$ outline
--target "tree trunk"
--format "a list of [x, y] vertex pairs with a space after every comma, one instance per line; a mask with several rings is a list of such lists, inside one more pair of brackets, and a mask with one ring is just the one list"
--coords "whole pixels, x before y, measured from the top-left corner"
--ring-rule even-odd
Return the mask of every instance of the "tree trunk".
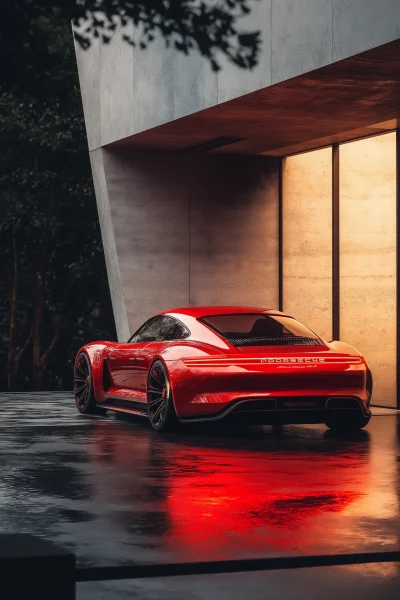
[[9, 335], [8, 358], [8, 389], [11, 390], [13, 386], [14, 382], [15, 345], [16, 329], [17, 298], [18, 292], [18, 258], [16, 237], [17, 231], [16, 225], [14, 226], [12, 232], [13, 260], [13, 273], [10, 297], [10, 318]]
[[48, 347], [41, 357], [40, 362], [41, 362], [42, 374], [43, 375], [47, 367], [49, 357], [52, 352], [58, 344], [61, 337], [61, 333], [64, 325], [64, 321], [62, 316], [58, 316], [55, 323], [55, 328], [53, 338]]
[[[42, 249], [38, 273], [38, 284], [35, 302], [33, 326], [32, 332], [33, 342], [33, 386], [34, 390], [41, 390], [43, 386], [43, 376], [47, 366], [49, 356], [58, 343], [63, 325], [63, 319], [59, 316], [57, 317], [53, 338], [45, 352], [41, 354], [41, 343], [43, 330], [44, 314], [44, 283], [48, 236], [48, 231], [45, 224], [42, 234]], [[49, 202], [49, 215], [54, 211], [54, 203], [55, 191], [53, 187], [50, 191]], [[35, 170], [38, 171], [38, 162], [35, 158]]]
[[33, 389], [37, 391], [41, 390], [43, 377], [42, 368], [40, 360], [40, 353], [41, 349], [40, 347], [42, 330], [43, 316], [43, 294], [41, 290], [37, 292], [37, 297], [35, 311], [33, 333]]
[[23, 355], [28, 347], [33, 335], [33, 324], [32, 326], [29, 334], [24, 344], [16, 355], [14, 362], [13, 369], [13, 374], [14, 382], [17, 378], [19, 369], [20, 362], [22, 358]]
[[37, 287], [35, 297], [33, 320], [33, 333], [32, 337], [33, 341], [33, 390], [39, 390], [42, 388], [43, 372], [41, 361], [41, 343], [43, 322], [44, 292], [43, 288], [44, 286], [44, 272], [46, 256], [46, 241], [44, 236], [43, 238], [42, 249], [40, 261], [39, 263]]

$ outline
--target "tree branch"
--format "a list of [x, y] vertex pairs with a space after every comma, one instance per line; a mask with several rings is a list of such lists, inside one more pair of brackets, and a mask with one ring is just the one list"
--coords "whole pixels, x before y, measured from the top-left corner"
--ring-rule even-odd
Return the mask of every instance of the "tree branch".
[[[165, 0], [161, 1], [141, 0], [81, 0], [70, 5], [74, 37], [78, 45], [84, 50], [90, 47], [93, 42], [100, 40], [106, 44], [119, 32], [125, 42], [143, 49], [147, 48], [153, 41], [157, 34], [161, 34], [165, 41], [186, 55], [194, 48], [209, 61], [214, 70], [219, 70], [218, 54], [225, 54], [231, 62], [244, 69], [252, 69], [257, 65], [261, 47], [260, 31], [243, 31], [241, 27], [241, 19], [249, 14], [259, 0], [229, 0], [218, 2], [214, 0], [200, 0], [196, 3], [191, 0]], [[130, 23], [134, 23], [129, 34], [125, 28]]]

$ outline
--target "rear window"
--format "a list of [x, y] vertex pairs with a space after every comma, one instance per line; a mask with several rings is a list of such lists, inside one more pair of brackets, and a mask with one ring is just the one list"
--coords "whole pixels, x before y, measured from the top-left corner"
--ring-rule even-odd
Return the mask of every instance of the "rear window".
[[216, 315], [205, 317], [198, 319], [213, 329], [235, 346], [266, 345], [280, 345], [302, 343], [309, 345], [320, 345], [321, 342], [317, 335], [304, 325], [291, 317], [277, 316], [258, 314], [231, 314], [227, 315]]

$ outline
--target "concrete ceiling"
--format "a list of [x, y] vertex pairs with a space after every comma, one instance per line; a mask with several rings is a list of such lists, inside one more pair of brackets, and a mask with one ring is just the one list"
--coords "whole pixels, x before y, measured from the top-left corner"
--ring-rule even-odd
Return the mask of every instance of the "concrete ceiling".
[[205, 152], [281, 156], [352, 139], [385, 132], [399, 127], [400, 117], [400, 39], [390, 43], [292, 79], [263, 89], [116, 142], [106, 147], [115, 148], [185, 150], [191, 152]]

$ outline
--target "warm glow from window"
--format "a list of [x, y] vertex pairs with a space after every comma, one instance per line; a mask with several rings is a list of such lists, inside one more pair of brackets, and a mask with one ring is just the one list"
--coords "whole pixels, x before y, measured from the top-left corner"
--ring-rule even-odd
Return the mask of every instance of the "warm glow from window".
[[283, 309], [306, 324], [324, 338], [330, 341], [332, 334], [332, 161], [332, 148], [327, 148], [286, 158], [283, 162]]
[[396, 402], [396, 133], [387, 134], [350, 143], [340, 146], [340, 339], [355, 346], [363, 353], [370, 365], [374, 379], [373, 404], [395, 406]]

